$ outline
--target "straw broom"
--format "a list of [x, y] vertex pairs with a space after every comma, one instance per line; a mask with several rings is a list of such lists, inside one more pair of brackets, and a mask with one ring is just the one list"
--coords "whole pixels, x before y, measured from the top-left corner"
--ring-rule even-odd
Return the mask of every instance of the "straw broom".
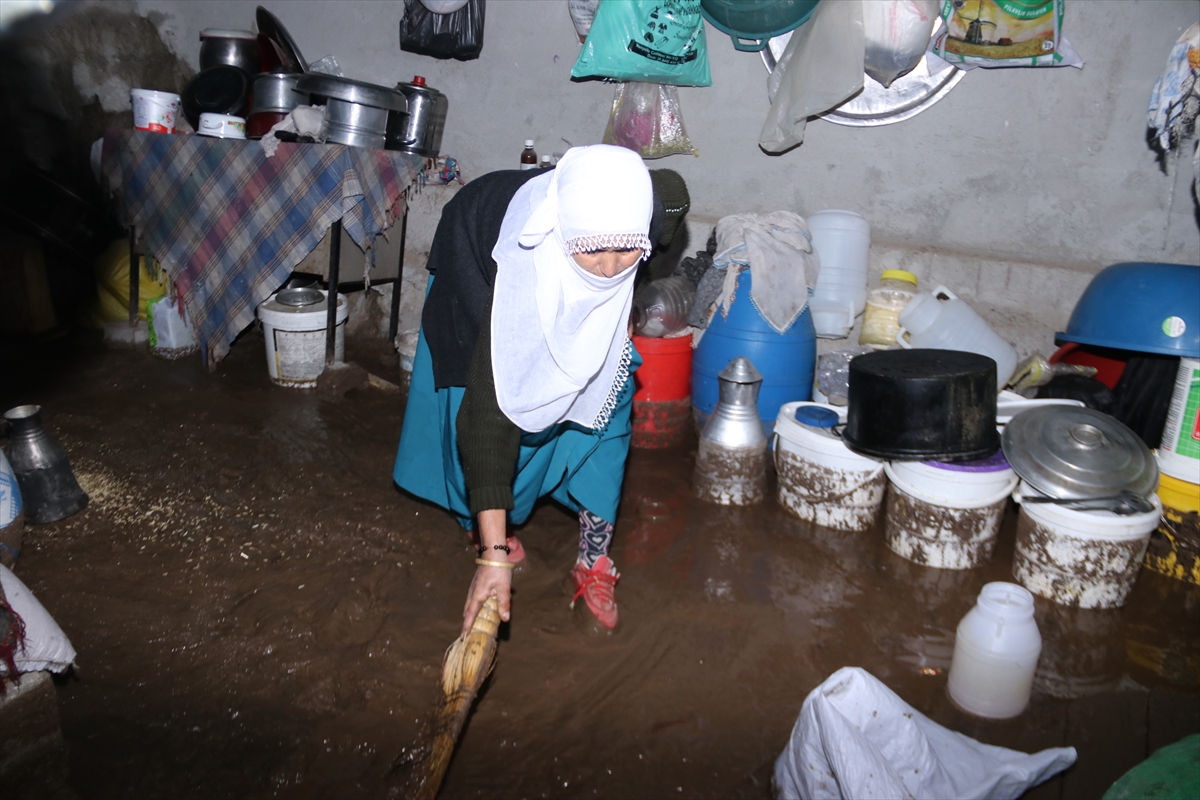
[[442, 696], [433, 723], [433, 741], [413, 776], [410, 786], [415, 787], [414, 797], [418, 800], [432, 800], [436, 797], [463, 725], [478, 691], [494, 666], [497, 648], [496, 638], [500, 620], [497, 599], [489, 596], [475, 619], [470, 632], [458, 638], [445, 653], [442, 676]]

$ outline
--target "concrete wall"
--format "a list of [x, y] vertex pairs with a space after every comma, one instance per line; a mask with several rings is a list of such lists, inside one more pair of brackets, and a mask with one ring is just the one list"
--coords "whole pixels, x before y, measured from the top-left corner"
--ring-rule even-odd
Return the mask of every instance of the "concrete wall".
[[[945, 282], [990, 313], [1022, 350], [1048, 347], [1046, 332], [1060, 329], [1091, 273], [1120, 260], [1200, 261], [1200, 239], [1194, 202], [1184, 181], [1172, 192], [1175, 174], [1164, 174], [1146, 142], [1145, 112], [1150, 90], [1174, 41], [1198, 16], [1195, 0], [1072, 0], [1066, 11], [1065, 32], [1086, 63], [1085, 68], [974, 70], [940, 103], [913, 119], [881, 128], [849, 128], [821, 121], [810, 123], [804, 144], [784, 155], [768, 156], [757, 147], [758, 133], [768, 110], [765, 69], [759, 55], [735, 52], [727, 38], [711, 27], [707, 30], [713, 87], [680, 90], [684, 120], [699, 157], [673, 156], [653, 163], [682, 173], [692, 194], [692, 239], [700, 247], [703, 225], [731, 212], [791, 209], [803, 215], [826, 207], [860, 211], [873, 227], [872, 270], [901, 265], [914, 269], [922, 280]], [[359, 0], [294, 0], [270, 4], [310, 61], [332, 53], [347, 76], [388, 85], [419, 73], [451, 99], [442, 152], [458, 157], [466, 177], [515, 166], [524, 139], [533, 138], [540, 154], [601, 140], [614, 89], [600, 82], [570, 83], [569, 72], [580, 49], [563, 0], [492, 0], [488, 3], [483, 55], [473, 62], [442, 61], [399, 51], [397, 34], [403, 3]], [[255, 0], [135, 0], [136, 11], [154, 21], [168, 48], [196, 67], [200, 28], [253, 28]], [[413, 247], [433, 226], [414, 220]]]

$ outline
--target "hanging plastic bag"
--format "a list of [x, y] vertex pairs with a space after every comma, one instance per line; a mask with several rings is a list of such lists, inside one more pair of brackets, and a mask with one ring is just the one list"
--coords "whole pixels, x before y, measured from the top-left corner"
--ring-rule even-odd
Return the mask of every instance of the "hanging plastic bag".
[[694, 149], [687, 135], [680, 110], [677, 88], [673, 86], [640, 82], [618, 83], [608, 124], [602, 142], [632, 149], [645, 159], [658, 158], [674, 154], [695, 154]]
[[807, 22], [794, 31], [768, 82], [772, 105], [760, 134], [759, 145], [768, 153], [779, 153], [801, 144], [808, 118], [837, 107], [861, 90], [863, 83], [864, 45], [861, 2], [823, 2], [818, 5]]
[[149, 346], [155, 354], [168, 359], [173, 359], [197, 352], [199, 348], [187, 310], [180, 301], [165, 296], [146, 303], [149, 332]]
[[700, 0], [674, 0], [668, 3], [657, 0], [620, 0], [620, 2], [600, 2], [584, 45], [570, 75], [576, 79], [596, 77], [684, 86], [711, 86], [711, 79], [707, 55], [704, 25], [700, 9]]
[[928, 49], [933, 30], [939, 18], [939, 0], [863, 0], [864, 52], [864, 67], [867, 74], [885, 87], [890, 87], [891, 83], [916, 67]]
[[931, 48], [936, 55], [963, 69], [978, 67], [1043, 66], [1071, 66], [1082, 68], [1083, 60], [1076, 54], [1061, 31], [1065, 0], [942, 0], [942, 14], [947, 29], [936, 38]]
[[419, 0], [405, 0], [405, 12], [401, 20], [399, 37], [401, 50], [441, 58], [454, 58], [460, 60], [469, 60], [479, 57], [483, 44], [484, 22], [484, 0], [469, 0], [458, 10], [445, 14], [435, 13]]
[[811, 692], [805, 700], [788, 745], [776, 761], [774, 774], [775, 796], [782, 799], [833, 800], [837, 798], [1014, 798], [1073, 764], [1077, 758], [1075, 748], [1051, 748], [1032, 755], [982, 743], [932, 722], [862, 668], [844, 667]]

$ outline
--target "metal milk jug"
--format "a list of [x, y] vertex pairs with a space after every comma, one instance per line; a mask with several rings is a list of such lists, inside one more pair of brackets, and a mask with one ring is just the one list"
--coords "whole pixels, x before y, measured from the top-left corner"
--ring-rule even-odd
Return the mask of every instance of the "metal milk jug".
[[693, 490], [698, 498], [725, 505], [750, 505], [764, 500], [767, 486], [767, 440], [757, 409], [757, 400], [763, 377], [748, 358], [738, 355], [719, 374], [719, 400], [701, 434], [693, 481]]
[[42, 426], [41, 407], [37, 405], [22, 405], [5, 412], [4, 417], [9, 424], [10, 449], [8, 457], [20, 488], [27, 522], [31, 524], [44, 524], [71, 516], [84, 508], [89, 499], [76, 481], [66, 451]]

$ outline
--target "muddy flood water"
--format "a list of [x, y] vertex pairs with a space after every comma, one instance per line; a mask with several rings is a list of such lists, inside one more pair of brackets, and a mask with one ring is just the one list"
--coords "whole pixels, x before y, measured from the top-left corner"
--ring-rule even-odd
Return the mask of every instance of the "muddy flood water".
[[[457, 634], [474, 562], [467, 538], [448, 514], [398, 491], [389, 477], [403, 417], [403, 394], [359, 387], [347, 393], [281, 389], [268, 381], [261, 333], [250, 332], [212, 374], [194, 357], [172, 362], [139, 352], [106, 350], [96, 336], [76, 335], [8, 357], [0, 387], [2, 407], [40, 403], [47, 429], [62, 441], [91, 503], [73, 518], [27, 530], [16, 572], [55, 617], [78, 650], [78, 672], [56, 683], [63, 731], [69, 750], [69, 786], [82, 798], [374, 798], [403, 796], [407, 762], [431, 714], [442, 654]], [[889, 552], [880, 527], [866, 534], [840, 534], [797, 520], [770, 497], [757, 507], [727, 509], [689, 496], [695, 441], [677, 450], [631, 453], [613, 555], [623, 576], [617, 590], [622, 622], [613, 633], [598, 627], [583, 606], [567, 608], [578, 533], [574, 516], [548, 503], [518, 532], [529, 558], [516, 574], [512, 623], [502, 627], [496, 667], [469, 719], [441, 790], [443, 798], [770, 797], [773, 761], [784, 747], [806, 694], [840, 666], [862, 666], [933, 720], [982, 741], [1028, 751], [1069, 744], [1080, 752], [1074, 768], [1026, 795], [1035, 798], [1094, 798], [1154, 749], [1200, 730], [1200, 589], [1144, 570], [1124, 609], [1080, 612], [1037, 599], [1036, 618], [1045, 642], [1030, 708], [1012, 722], [982, 721], [955, 708], [945, 690], [955, 628], [986, 581], [1011, 579], [1016, 510], [1009, 507], [996, 555], [983, 568], [949, 572], [915, 565]], [[346, 358], [391, 381], [399, 379], [395, 355], [378, 343], [350, 341]]]

